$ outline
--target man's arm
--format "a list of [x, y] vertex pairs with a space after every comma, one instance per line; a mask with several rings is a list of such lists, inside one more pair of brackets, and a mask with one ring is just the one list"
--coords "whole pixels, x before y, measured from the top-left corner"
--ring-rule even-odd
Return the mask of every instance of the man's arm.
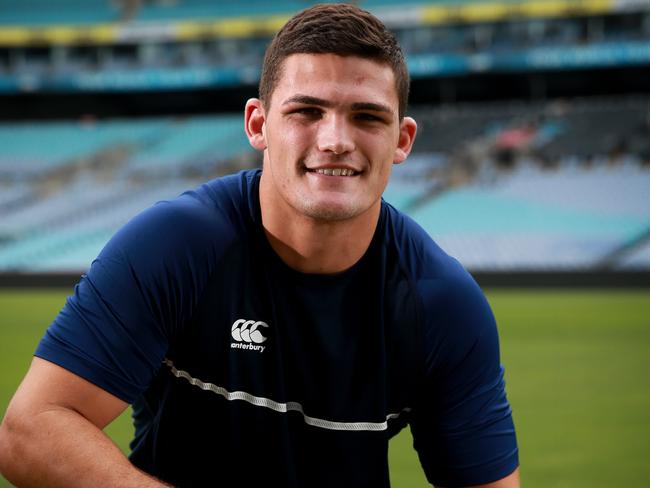
[[6, 478], [17, 486], [60, 487], [92, 486], [97, 487], [109, 486], [160, 487], [166, 486], [135, 468], [116, 445], [101, 430], [112, 421], [127, 407], [127, 403], [76, 375], [48, 361], [35, 357], [27, 374], [13, 398], [0, 428], [0, 471]]
[[[514, 472], [502, 479], [497, 481], [485, 484], [477, 485], [468, 488], [520, 488], [519, 467]], [[438, 488], [443, 488], [441, 487], [435, 487]]]

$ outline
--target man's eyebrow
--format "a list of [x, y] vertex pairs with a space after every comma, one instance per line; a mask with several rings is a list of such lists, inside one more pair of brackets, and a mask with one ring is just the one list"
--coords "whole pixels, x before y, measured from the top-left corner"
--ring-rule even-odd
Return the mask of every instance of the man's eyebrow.
[[[297, 94], [287, 99], [283, 103], [283, 105], [294, 103], [301, 103], [307, 105], [311, 105], [320, 106], [328, 108], [334, 106], [334, 103], [328, 100], [308, 95]], [[393, 113], [393, 110], [389, 107], [383, 104], [368, 102], [356, 102], [351, 105], [351, 109], [355, 111], [366, 110], [388, 113]]]
[[283, 102], [283, 105], [294, 103], [300, 103], [308, 105], [312, 105], [321, 106], [329, 108], [329, 107], [334, 106], [332, 102], [327, 100], [307, 95], [298, 94], [291, 97], [287, 99]]
[[351, 108], [356, 111], [359, 110], [368, 110], [377, 112], [381, 112], [392, 113], [393, 111], [391, 108], [385, 105], [376, 103], [368, 102], [356, 102], [358, 103], [353, 103]]

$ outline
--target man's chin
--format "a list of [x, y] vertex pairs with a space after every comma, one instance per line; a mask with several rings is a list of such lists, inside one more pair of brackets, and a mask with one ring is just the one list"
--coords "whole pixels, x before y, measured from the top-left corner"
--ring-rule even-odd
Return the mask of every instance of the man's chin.
[[355, 217], [361, 213], [356, 206], [348, 204], [342, 204], [339, 202], [312, 202], [302, 206], [302, 213], [308, 217], [318, 221], [327, 222], [333, 222], [349, 220]]

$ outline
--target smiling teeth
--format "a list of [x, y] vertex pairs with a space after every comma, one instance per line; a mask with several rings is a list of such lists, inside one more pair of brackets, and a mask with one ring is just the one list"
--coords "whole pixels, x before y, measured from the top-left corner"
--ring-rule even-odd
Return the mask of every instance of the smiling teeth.
[[318, 169], [316, 170], [318, 173], [330, 176], [352, 176], [354, 173], [354, 171], [350, 169], [340, 168], [336, 168], [332, 169]]

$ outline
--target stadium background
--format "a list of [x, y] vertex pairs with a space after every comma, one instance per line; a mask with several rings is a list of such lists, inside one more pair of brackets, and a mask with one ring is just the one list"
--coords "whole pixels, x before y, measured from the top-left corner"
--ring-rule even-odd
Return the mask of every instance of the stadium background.
[[[650, 297], [650, 44], [650, 0], [529, 0], [422, 1], [370, 0], [357, 3], [377, 14], [396, 32], [404, 48], [413, 80], [410, 112], [421, 125], [414, 152], [407, 163], [396, 167], [385, 198], [414, 217], [449, 253], [459, 258], [486, 290], [500, 325], [504, 365], [520, 441], [524, 487], [645, 486], [650, 476]], [[151, 0], [0, 0], [0, 365], [0, 410], [4, 408], [26, 369], [38, 338], [63, 304], [74, 283], [113, 232], [140, 209], [216, 176], [261, 163], [243, 138], [241, 109], [246, 98], [255, 95], [261, 57], [268, 39], [291, 14], [313, 3], [300, 0], [265, 1]], [[406, 430], [391, 443], [391, 475], [396, 488], [425, 486]], [[129, 422], [127, 414], [108, 430], [122, 448], [128, 448]]]

